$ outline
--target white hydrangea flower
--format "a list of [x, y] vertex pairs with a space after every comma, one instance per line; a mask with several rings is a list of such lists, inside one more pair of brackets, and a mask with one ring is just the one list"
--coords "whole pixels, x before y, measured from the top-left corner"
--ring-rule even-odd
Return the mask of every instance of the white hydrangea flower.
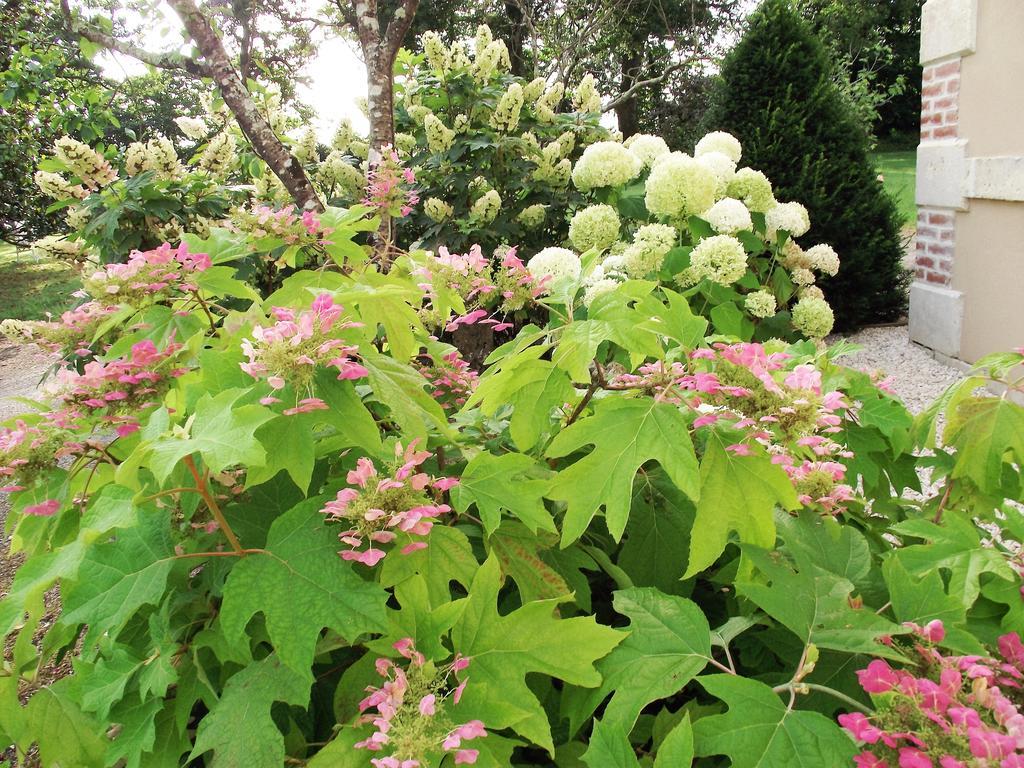
[[491, 127], [501, 132], [509, 133], [515, 130], [519, 122], [521, 109], [524, 102], [524, 95], [522, 86], [514, 82], [503, 95], [496, 106], [490, 120]]
[[717, 202], [709, 209], [699, 216], [709, 223], [717, 233], [732, 235], [743, 230], [751, 230], [753, 226], [750, 212], [742, 202], [733, 198], [724, 198]]
[[33, 243], [30, 252], [33, 258], [40, 259], [48, 258], [53, 259], [62, 259], [76, 261], [83, 259], [85, 255], [85, 250], [82, 242], [67, 240], [61, 235], [49, 235]]
[[771, 184], [763, 173], [749, 168], [741, 168], [735, 173], [726, 190], [727, 195], [740, 200], [752, 211], [764, 213], [773, 208], [776, 204]]
[[73, 185], [61, 174], [39, 170], [34, 175], [34, 180], [37, 186], [43, 194], [57, 200], [72, 198], [83, 199], [88, 196], [88, 192], [84, 187]]
[[454, 131], [446, 127], [438, 117], [432, 113], [429, 113], [424, 116], [423, 123], [430, 152], [437, 154], [447, 152], [451, 147], [454, 141], [456, 135]]
[[416, 104], [407, 106], [406, 110], [412, 120], [419, 124], [425, 124], [426, 117], [433, 114], [429, 107], [421, 104]]
[[502, 202], [500, 195], [497, 191], [491, 189], [474, 202], [471, 208], [470, 213], [471, 218], [480, 223], [490, 223], [495, 219], [501, 208]]
[[367, 160], [369, 155], [369, 146], [368, 142], [360, 140], [352, 140], [349, 145], [349, 153], [355, 157], [363, 160]]
[[317, 140], [316, 135], [312, 128], [307, 128], [296, 142], [294, 142], [293, 153], [300, 163], [308, 164], [314, 161], [317, 155]]
[[198, 167], [214, 175], [222, 175], [233, 167], [236, 157], [236, 141], [233, 135], [225, 131], [212, 138], [198, 161]]
[[102, 155], [87, 145], [68, 136], [63, 136], [55, 142], [54, 149], [56, 157], [64, 163], [67, 168], [89, 188], [94, 190], [109, 184], [117, 179], [117, 174]]
[[696, 158], [697, 162], [706, 167], [714, 174], [717, 181], [716, 198], [724, 197], [729, 184], [736, 173], [736, 163], [728, 156], [720, 152], [708, 152]]
[[401, 154], [410, 155], [415, 149], [417, 144], [417, 140], [415, 136], [411, 134], [402, 132], [395, 132], [394, 144], [396, 148]]
[[547, 81], [542, 77], [537, 77], [524, 87], [524, 97], [525, 101], [532, 103], [536, 101], [544, 92], [547, 87]]
[[821, 288], [815, 285], [805, 286], [800, 288], [798, 292], [798, 298], [808, 298], [825, 299], [824, 293]]
[[584, 305], [589, 308], [594, 301], [600, 296], [609, 293], [617, 288], [620, 283], [615, 279], [608, 277], [603, 277], [592, 282], [588, 281], [585, 285], [584, 293], [582, 301]]
[[204, 120], [187, 116], [182, 116], [174, 119], [175, 124], [184, 136], [195, 141], [203, 139], [209, 131], [209, 129]]
[[73, 232], [81, 229], [87, 224], [91, 217], [90, 212], [83, 206], [79, 205], [71, 206], [66, 209], [65, 218], [66, 224]]
[[702, 240], [696, 245], [691, 253], [691, 264], [690, 269], [692, 276], [698, 280], [704, 278], [723, 285], [730, 285], [741, 279], [747, 272], [747, 255], [740, 240], [728, 235], [716, 235]]
[[448, 72], [451, 67], [451, 57], [450, 52], [436, 32], [428, 31], [421, 36], [421, 41], [422, 47], [426, 55], [427, 62], [431, 69], [443, 74]]
[[774, 238], [779, 231], [783, 230], [789, 233], [791, 237], [800, 237], [810, 229], [810, 221], [808, 212], [802, 204], [795, 202], [788, 203], [779, 203], [765, 214], [766, 229], [769, 238]]
[[424, 211], [430, 218], [436, 222], [441, 222], [448, 218], [452, 215], [454, 210], [452, 206], [440, 199], [435, 197], [428, 197], [424, 204]]
[[179, 159], [171, 141], [160, 134], [148, 141], [146, 146], [149, 158], [148, 169], [153, 170], [160, 179], [167, 180], [176, 180], [184, 177], [185, 169]]
[[777, 302], [775, 297], [770, 291], [764, 290], [759, 290], [746, 295], [744, 303], [748, 312], [755, 317], [762, 318], [772, 317], [777, 312]]
[[806, 286], [813, 285], [815, 281], [814, 273], [810, 270], [805, 268], [797, 268], [791, 271], [791, 278], [794, 284], [798, 286]]
[[582, 79], [573, 96], [572, 102], [577, 111], [583, 113], [600, 113], [602, 109], [602, 101], [601, 96], [597, 89], [595, 80], [592, 74], [588, 73]]
[[612, 206], [601, 204], [588, 207], [577, 212], [570, 221], [569, 238], [575, 248], [582, 252], [588, 251], [592, 248], [602, 251], [618, 240], [620, 221], [618, 214]]
[[738, 139], [726, 132], [718, 131], [707, 134], [697, 142], [695, 149], [695, 156], [699, 157], [710, 152], [719, 152], [730, 158], [733, 163], [738, 163], [742, 154], [742, 148]]
[[625, 140], [623, 145], [633, 153], [641, 162], [643, 168], [650, 168], [658, 158], [670, 153], [670, 149], [664, 139], [659, 136], [643, 134], [634, 134]]
[[805, 294], [799, 300], [792, 309], [792, 321], [795, 328], [811, 338], [816, 339], [825, 338], [831, 331], [834, 324], [834, 314], [829, 304], [822, 298]]
[[580, 277], [582, 266], [579, 256], [571, 250], [558, 247], [549, 247], [540, 251], [529, 260], [527, 268], [531, 275], [538, 280], [548, 276], [556, 283], [566, 280], [576, 281]]
[[331, 148], [344, 152], [348, 150], [350, 143], [356, 136], [355, 132], [348, 118], [343, 118], [339, 124], [332, 140]]
[[830, 276], [835, 276], [838, 272], [840, 268], [840, 260], [838, 255], [830, 245], [824, 244], [820, 244], [812, 247], [806, 251], [806, 255], [813, 269]]
[[564, 94], [564, 85], [560, 82], [556, 82], [545, 90], [543, 94], [537, 98], [534, 107], [537, 118], [539, 122], [546, 123], [552, 122], [555, 118], [558, 105]]
[[534, 204], [522, 210], [516, 219], [524, 226], [530, 229], [535, 229], [543, 225], [546, 215], [546, 206], [542, 204]]
[[500, 40], [493, 40], [482, 52], [478, 52], [473, 65], [473, 77], [481, 84], [487, 83], [495, 73], [509, 70], [511, 66], [510, 59], [506, 44]]
[[675, 246], [678, 236], [677, 230], [673, 227], [661, 224], [650, 224], [642, 227], [635, 234], [633, 243], [622, 254], [624, 270], [629, 277], [636, 278], [641, 278], [660, 269], [668, 252]]
[[645, 205], [651, 213], [661, 216], [677, 217], [698, 214], [714, 205], [717, 179], [711, 171], [684, 153], [674, 152], [657, 159], [646, 182]]
[[803, 248], [791, 238], [786, 241], [782, 249], [782, 257], [781, 261], [786, 268], [792, 270], [800, 268], [810, 269], [812, 265], [811, 262]]
[[577, 188], [585, 191], [596, 188], [621, 186], [637, 176], [641, 168], [641, 162], [637, 157], [622, 145], [611, 141], [603, 141], [592, 144], [585, 149], [572, 172], [572, 180]]

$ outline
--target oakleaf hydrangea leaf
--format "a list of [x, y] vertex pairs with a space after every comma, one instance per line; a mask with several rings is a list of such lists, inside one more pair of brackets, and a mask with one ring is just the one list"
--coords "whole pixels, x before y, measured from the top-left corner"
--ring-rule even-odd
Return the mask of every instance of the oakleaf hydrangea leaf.
[[492, 555], [480, 568], [474, 580], [462, 614], [452, 631], [452, 644], [455, 651], [472, 658], [472, 678], [459, 705], [460, 717], [481, 720], [491, 729], [509, 728], [552, 753], [553, 744], [547, 715], [536, 695], [525, 682], [527, 673], [540, 673], [577, 686], [599, 686], [602, 678], [593, 665], [623, 640], [623, 633], [599, 625], [592, 617], [556, 618], [555, 609], [564, 600], [558, 599], [530, 602], [503, 617], [496, 610], [501, 577], [498, 561]]
[[730, 454], [715, 432], [708, 439], [700, 469], [701, 487], [691, 542], [690, 556], [686, 577], [693, 576], [713, 564], [726, 548], [730, 531], [736, 531], [741, 541], [767, 548], [774, 546], [776, 534], [774, 515], [776, 503], [791, 510], [799, 506], [793, 487], [782, 469], [772, 464], [766, 454], [758, 452], [743, 456]]
[[230, 643], [243, 643], [245, 627], [256, 612], [263, 612], [268, 633], [282, 663], [309, 680], [317, 640], [323, 628], [330, 628], [351, 641], [363, 633], [384, 631], [386, 626], [385, 605], [387, 594], [375, 583], [364, 579], [353, 570], [355, 566], [338, 557], [337, 529], [326, 525], [320, 512], [321, 500], [314, 499], [300, 504], [280, 517], [271, 527], [264, 553], [246, 555], [231, 571], [225, 584], [220, 620], [223, 631]]
[[464, 512], [475, 503], [487, 535], [493, 534], [500, 524], [502, 509], [509, 511], [534, 532], [541, 529], [555, 533], [555, 525], [543, 502], [543, 497], [548, 485], [547, 481], [537, 476], [548, 473], [534, 459], [523, 454], [509, 453], [498, 455], [482, 452], [472, 459], [460, 476], [460, 483], [451, 490], [453, 506], [458, 512]]
[[589, 747], [582, 757], [583, 762], [590, 768], [640, 768], [640, 764], [628, 739], [628, 732], [619, 724], [611, 723], [606, 719], [601, 721], [596, 721], [589, 743]]
[[708, 693], [721, 699], [730, 708], [726, 714], [700, 718], [693, 725], [697, 756], [728, 755], [732, 768], [822, 768], [826, 766], [849, 766], [857, 750], [854, 743], [835, 722], [819, 713], [789, 709], [772, 689], [763, 683], [747, 678], [725, 674], [697, 678]]
[[578, 421], [557, 435], [548, 448], [547, 455], [555, 458], [567, 456], [589, 444], [595, 447], [591, 453], [559, 472], [548, 494], [549, 498], [568, 502], [562, 533], [562, 547], [568, 546], [583, 534], [600, 507], [605, 506], [608, 528], [617, 542], [621, 536], [628, 520], [636, 473], [644, 463], [654, 460], [660, 464], [675, 485], [692, 499], [700, 497], [697, 462], [689, 432], [689, 422], [676, 406], [646, 398], [615, 398], [600, 400], [592, 416]]

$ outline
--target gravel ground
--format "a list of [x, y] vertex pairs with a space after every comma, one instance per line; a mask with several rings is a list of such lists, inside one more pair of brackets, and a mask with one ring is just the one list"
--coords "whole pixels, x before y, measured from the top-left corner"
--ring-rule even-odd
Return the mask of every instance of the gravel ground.
[[847, 366], [870, 372], [880, 371], [889, 377], [892, 389], [912, 413], [917, 414], [923, 410], [949, 387], [963, 378], [963, 373], [936, 360], [926, 349], [910, 342], [907, 325], [866, 329], [845, 338], [850, 342], [860, 345], [864, 348], [839, 360]]

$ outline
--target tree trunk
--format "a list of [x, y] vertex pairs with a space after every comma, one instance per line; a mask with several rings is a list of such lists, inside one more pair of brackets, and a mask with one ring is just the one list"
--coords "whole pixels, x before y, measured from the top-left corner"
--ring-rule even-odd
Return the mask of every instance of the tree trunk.
[[256, 153], [280, 180], [297, 204], [304, 209], [323, 210], [323, 206], [300, 163], [293, 157], [256, 106], [225, 50], [219, 36], [208, 19], [191, 0], [167, 0], [178, 14], [205, 61], [207, 73], [219, 88], [224, 99]]
[[526, 77], [526, 61], [524, 53], [524, 42], [526, 31], [523, 11], [517, 2], [506, 0], [505, 5], [506, 14], [510, 23], [509, 54], [511, 66], [511, 72], [515, 77]]
[[389, 60], [385, 53], [378, 48], [377, 56], [371, 61], [367, 56], [367, 104], [370, 127], [369, 136], [369, 144], [372, 152], [380, 152], [382, 147], [394, 144], [394, 100], [393, 59]]
[[[633, 95], [616, 105], [614, 109], [617, 117], [618, 128], [625, 139], [639, 131], [637, 112], [636, 96]], [[637, 83], [641, 65], [641, 57], [633, 52], [624, 56], [621, 63], [620, 93], [625, 93]]]

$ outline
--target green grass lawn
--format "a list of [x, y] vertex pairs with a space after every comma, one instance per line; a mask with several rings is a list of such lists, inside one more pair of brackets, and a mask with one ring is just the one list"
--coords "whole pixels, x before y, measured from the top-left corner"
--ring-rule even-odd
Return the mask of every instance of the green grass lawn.
[[915, 184], [916, 176], [916, 151], [903, 151], [879, 152], [871, 155], [877, 170], [884, 178], [884, 187], [895, 200], [905, 226], [914, 227], [916, 223]]
[[81, 281], [73, 268], [65, 264], [51, 261], [36, 261], [25, 248], [19, 251], [7, 243], [0, 243], [0, 319], [11, 318], [25, 320], [45, 319], [47, 312], [57, 315], [74, 303], [71, 293], [81, 287]]

